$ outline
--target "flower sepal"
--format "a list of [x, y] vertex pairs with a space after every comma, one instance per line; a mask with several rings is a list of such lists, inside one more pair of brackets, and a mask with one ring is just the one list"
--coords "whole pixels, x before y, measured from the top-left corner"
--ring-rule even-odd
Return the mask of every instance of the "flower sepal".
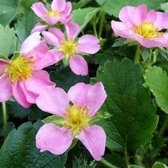
[[52, 115], [48, 117], [43, 120], [44, 123], [46, 124], [51, 123], [56, 125], [62, 127], [66, 124], [66, 122], [65, 118], [57, 116], [58, 115]]
[[69, 65], [70, 56], [66, 55], [63, 60], [63, 63], [65, 67]]
[[96, 123], [98, 122], [112, 117], [112, 115], [106, 111], [100, 111], [99, 109], [99, 111], [92, 119], [90, 123], [90, 125], [98, 124]]

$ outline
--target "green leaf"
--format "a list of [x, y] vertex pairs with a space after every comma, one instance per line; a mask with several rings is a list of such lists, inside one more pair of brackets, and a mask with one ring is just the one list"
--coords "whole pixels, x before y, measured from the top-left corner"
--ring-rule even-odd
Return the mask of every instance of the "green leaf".
[[92, 1], [93, 0], [80, 0], [79, 2], [75, 3], [73, 3], [73, 9], [76, 9], [81, 8], [88, 4], [88, 3]]
[[5, 26], [11, 23], [12, 21], [16, 16], [16, 11], [14, 7], [6, 5], [4, 5], [0, 3], [0, 24], [4, 25]]
[[66, 91], [68, 91], [70, 87], [77, 83], [81, 82], [88, 83], [89, 83], [89, 77], [82, 76], [76, 75], [71, 71], [69, 67], [65, 67], [67, 68], [62, 68], [61, 70], [57, 72], [55, 71], [50, 71], [50, 76], [52, 81], [54, 81], [57, 85], [57, 87], [61, 87], [62, 88]]
[[155, 162], [153, 166], [151, 167], [154, 168], [168, 168], [166, 165], [160, 162]]
[[110, 119], [106, 120], [101, 120], [96, 123], [96, 124], [101, 126], [105, 129], [107, 137], [106, 145], [107, 147], [112, 149], [116, 151], [124, 151], [125, 144], [124, 140], [113, 123], [112, 123]]
[[142, 47], [141, 48], [141, 55], [144, 61], [146, 61], [151, 54], [149, 49]]
[[46, 123], [53, 123], [54, 124], [62, 127], [66, 122], [67, 121], [63, 118], [56, 115], [51, 115], [53, 116], [50, 116], [44, 119], [43, 122]]
[[144, 75], [145, 82], [145, 86], [149, 87], [151, 91], [154, 95], [156, 99], [156, 101], [160, 108], [167, 113], [168, 113], [168, 91], [167, 93], [168, 85], [168, 77], [165, 71], [164, 71], [159, 67], [154, 66], [147, 69], [145, 74]]
[[22, 125], [16, 130], [15, 128], [10, 134], [9, 134], [2, 147], [0, 151], [0, 167], [5, 168], [43, 168], [41, 167], [49, 168], [56, 168], [56, 167], [60, 168], [64, 168], [64, 165], [66, 160], [66, 156], [64, 155], [60, 156], [56, 156], [47, 152], [45, 152], [41, 153], [35, 146], [35, 137], [37, 130], [37, 126], [30, 123], [26, 123]]
[[19, 39], [19, 40], [21, 43], [29, 36], [32, 29], [35, 26], [36, 22], [36, 17], [33, 12], [29, 12], [28, 14], [24, 16], [19, 20], [17, 22], [15, 25], [16, 33]]
[[49, 114], [44, 112], [35, 105], [32, 105], [29, 109], [28, 116], [28, 120], [31, 121], [35, 121], [39, 119], [42, 119], [48, 116]]
[[161, 9], [165, 11], [166, 12], [168, 12], [168, 2], [161, 4]]
[[[38, 1], [39, 0], [1, 0], [0, 3], [0, 24], [4, 25], [4, 26], [8, 25], [15, 19], [26, 13], [32, 9], [30, 8], [33, 2], [34, 3]], [[28, 21], [31, 22], [31, 19]]]
[[73, 11], [73, 16], [72, 21], [76, 23], [80, 26], [81, 30], [83, 30], [85, 26], [89, 23], [94, 16], [96, 16], [96, 15], [100, 9], [101, 8], [87, 7], [89, 8], [78, 9]]
[[141, 4], [145, 4], [147, 5], [149, 10], [152, 9], [159, 9], [157, 8], [161, 5], [159, 4], [162, 3], [166, 2], [166, 0], [151, 0], [153, 1], [149, 0], [123, 0], [119, 2], [118, 0], [96, 0], [100, 6], [102, 6], [106, 13], [108, 13], [110, 15], [115, 15], [113, 16], [118, 17], [119, 11], [120, 11], [122, 7], [130, 5], [128, 6], [137, 6]]
[[16, 38], [14, 29], [13, 28], [9, 28], [9, 26], [3, 27], [1, 24], [0, 27], [0, 55], [2, 55], [6, 57], [6, 58], [15, 51], [16, 47], [17, 38]]
[[137, 165], [129, 165], [128, 168], [144, 168], [144, 167]]
[[156, 110], [154, 105], [152, 104], [150, 94], [148, 90], [143, 87], [143, 77], [141, 67], [132, 63], [129, 59], [124, 59], [120, 62], [116, 60], [112, 62], [108, 61], [106, 62], [102, 71], [98, 71], [97, 77], [97, 81], [102, 81], [104, 85], [105, 89], [107, 93], [107, 98], [105, 102], [106, 107], [108, 112], [112, 114], [112, 116], [108, 124], [104, 121], [101, 125], [103, 126], [106, 131], [107, 135], [107, 146], [112, 149], [118, 151], [124, 152], [125, 148], [130, 152], [134, 152], [141, 146], [151, 140], [152, 134], [156, 128], [158, 121], [158, 117], [155, 113]]
[[8, 114], [12, 116], [13, 117], [22, 119], [26, 118], [29, 112], [30, 112], [30, 108], [25, 108], [21, 106], [21, 105], [16, 102], [12, 101], [8, 101], [7, 104], [7, 108]]
[[96, 168], [96, 164], [95, 161], [88, 162], [88, 161], [83, 158], [82, 157], [81, 155], [78, 159], [76, 156], [73, 160], [73, 168]]

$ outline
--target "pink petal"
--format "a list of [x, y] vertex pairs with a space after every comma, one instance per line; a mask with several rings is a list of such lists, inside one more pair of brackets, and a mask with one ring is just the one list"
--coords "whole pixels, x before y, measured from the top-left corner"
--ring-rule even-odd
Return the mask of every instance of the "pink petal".
[[58, 115], [64, 117], [65, 112], [69, 105], [69, 100], [67, 95], [63, 89], [59, 88], [50, 87], [46, 87], [40, 94], [38, 98], [36, 99], [36, 103], [39, 108], [46, 112], [47, 112]]
[[135, 35], [134, 33], [133, 38], [138, 41], [141, 45], [147, 48], [159, 47], [163, 46], [161, 47], [168, 47], [168, 35], [166, 35], [166, 34], [158, 38], [152, 39], [150, 39], [144, 38], [136, 34]]
[[114, 21], [112, 21], [111, 24], [113, 30], [115, 34], [121, 37], [126, 38], [131, 38], [132, 32], [130, 25], [129, 25], [125, 23]]
[[48, 72], [47, 72], [43, 70], [37, 70], [39, 71], [34, 71], [31, 78], [29, 78], [25, 81], [25, 85], [28, 90], [38, 95], [41, 93], [41, 90], [42, 92], [44, 88], [49, 86], [54, 87], [55, 85], [55, 83], [50, 80], [50, 76], [49, 76]]
[[22, 44], [20, 50], [21, 54], [26, 54], [32, 50], [37, 46], [38, 46], [38, 43], [39, 45], [41, 41], [39, 40], [41, 39], [40, 32], [36, 32], [32, 34], [27, 38], [26, 39]]
[[4, 102], [10, 99], [12, 95], [12, 93], [11, 84], [7, 75], [6, 74], [1, 76], [0, 77], [0, 102]]
[[[61, 23], [65, 25], [70, 22], [70, 21], [72, 18], [72, 14], [67, 15], [69, 16], [64, 17], [63, 16], [60, 20]], [[75, 38], [75, 37], [74, 36], [74, 38]]]
[[43, 35], [45, 40], [47, 43], [48, 44], [54, 46], [58, 46], [59, 44], [58, 39], [55, 35], [50, 32], [46, 31], [43, 31], [42, 34]]
[[85, 35], [81, 37], [80, 37], [78, 41], [77, 50], [84, 53], [93, 54], [97, 53], [100, 49], [99, 41], [95, 36], [89, 35]]
[[20, 86], [25, 96], [27, 101], [32, 104], [34, 104], [36, 101], [36, 99], [38, 95], [28, 90], [27, 89], [24, 82], [23, 82], [19, 84], [21, 85]]
[[87, 107], [89, 111], [89, 115], [91, 116], [95, 115], [95, 114], [102, 105], [104, 102], [107, 96], [103, 86], [101, 82], [99, 82], [94, 85], [90, 85], [82, 83], [79, 83], [71, 87], [68, 92], [68, 95], [72, 103], [77, 105], [81, 107]]
[[77, 137], [84, 145], [88, 150], [95, 160], [98, 161], [102, 159], [100, 158], [104, 155], [105, 151], [106, 137], [106, 136], [105, 132], [102, 127], [101, 127], [97, 125], [92, 125], [94, 126], [90, 126], [83, 130]]
[[2, 73], [11, 63], [8, 61], [4, 59], [0, 59], [0, 73]]
[[148, 12], [144, 21], [145, 22], [150, 22], [154, 23], [156, 19], [156, 12], [153, 10], [152, 10]]
[[36, 135], [36, 147], [40, 149], [41, 152], [48, 151], [56, 155], [58, 155], [62, 154], [69, 148], [72, 143], [73, 139], [73, 136], [65, 129], [60, 128], [57, 126], [53, 124], [44, 124], [39, 130]]
[[44, 16], [44, 19], [43, 20], [50, 25], [53, 25], [60, 21], [61, 17], [59, 16]]
[[97, 83], [91, 87], [90, 88], [88, 91], [87, 96], [87, 102], [86, 106], [87, 106], [89, 110], [89, 114], [90, 116], [94, 116], [95, 114], [102, 105], [104, 102], [107, 96], [105, 91], [104, 88], [103, 84], [100, 82]]
[[168, 27], [168, 21], [167, 23], [168, 17], [168, 13], [158, 12], [156, 12], [156, 19], [154, 23], [155, 27], [159, 29], [159, 30], [163, 29], [167, 29]]
[[83, 57], [78, 55], [75, 55], [71, 56], [71, 57], [69, 62], [71, 70], [77, 75], [81, 75], [84, 76], [88, 74], [88, 67], [87, 63]]
[[79, 25], [73, 22], [68, 22], [70, 23], [65, 24], [66, 32], [68, 39], [70, 39], [74, 40], [80, 31], [80, 29]]
[[19, 82], [16, 82], [12, 84], [12, 88], [13, 96], [17, 102], [23, 106], [23, 107], [27, 108], [31, 106], [31, 103], [28, 102], [24, 93], [21, 87]]
[[[56, 38], [57, 36], [58, 41], [66, 40], [65, 39], [64, 33], [59, 29], [57, 28], [52, 28], [48, 30], [50, 31], [48, 32], [52, 33]], [[58, 43], [58, 45], [59, 45], [59, 44]]]
[[34, 12], [36, 15], [42, 19], [43, 19], [46, 14], [48, 11], [44, 6], [43, 3], [39, 2], [35, 3], [34, 3], [31, 8]]
[[156, 40], [159, 41], [162, 43], [162, 46], [168, 48], [168, 33], [164, 33], [162, 37], [161, 35], [161, 37]]
[[53, 0], [51, 6], [52, 11], [55, 11], [60, 12], [64, 10], [66, 6], [66, 1], [64, 0]]
[[147, 12], [147, 8], [145, 4], [141, 4], [143, 5], [139, 5], [139, 6], [135, 8], [133, 15], [135, 25], [136, 24], [137, 25], [141, 24], [146, 16]]
[[63, 59], [64, 58], [64, 54], [61, 52], [54, 49], [50, 50], [50, 52], [53, 56], [55, 59], [55, 63], [56, 63]]
[[32, 31], [31, 29], [31, 34], [36, 32], [40, 32], [40, 33], [45, 30], [46, 30], [47, 26], [48, 25], [44, 25], [39, 22], [33, 27]]
[[125, 23], [127, 23], [133, 25], [134, 25], [133, 16], [133, 15], [135, 11], [136, 7], [130, 6], [125, 6], [127, 7], [123, 7], [120, 12], [119, 15], [120, 20]]
[[74, 104], [75, 104], [80, 107], [85, 107], [87, 104], [87, 95], [88, 91], [92, 86], [89, 84], [82, 83], [78, 83], [76, 84], [69, 89], [68, 93], [68, 97], [69, 97], [71, 102]]
[[65, 17], [69, 16], [72, 10], [72, 3], [71, 2], [67, 2], [66, 5], [66, 6], [63, 12], [62, 13], [63, 16]]
[[33, 66], [32, 69], [35, 70], [40, 70], [51, 65], [55, 64], [56, 62], [55, 63], [55, 58], [53, 56], [49, 51], [49, 49], [45, 42], [43, 40], [41, 43], [30, 52], [23, 56], [29, 57], [33, 57], [34, 63], [32, 66]]

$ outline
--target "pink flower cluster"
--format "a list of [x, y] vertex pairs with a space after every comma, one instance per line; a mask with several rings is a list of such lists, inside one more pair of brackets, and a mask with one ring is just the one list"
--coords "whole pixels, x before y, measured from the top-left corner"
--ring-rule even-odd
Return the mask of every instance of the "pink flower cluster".
[[[70, 146], [74, 138], [79, 139], [89, 151], [95, 160], [100, 160], [103, 155], [105, 150], [106, 136], [104, 130], [100, 126], [92, 124], [95, 114], [104, 102], [106, 98], [106, 93], [101, 82], [94, 85], [79, 83], [74, 86], [72, 86], [67, 95], [61, 88], [57, 88], [55, 83], [51, 81], [48, 73], [43, 69], [62, 60], [65, 66], [69, 64], [72, 71], [78, 75], [88, 75], [88, 66], [86, 61], [83, 57], [83, 55], [94, 54], [100, 50], [99, 40], [92, 35], [84, 35], [78, 39], [77, 36], [80, 32], [80, 27], [75, 23], [71, 22], [72, 14], [71, 15], [72, 4], [63, 0], [53, 0], [50, 9], [47, 8], [40, 2], [35, 3], [31, 6], [34, 13], [41, 18], [41, 22], [37, 23], [31, 32], [31, 34], [23, 43], [20, 47], [20, 50], [14, 54], [11, 60], [0, 59], [0, 102], [8, 101], [12, 97], [20, 104], [24, 107], [28, 108], [35, 103], [38, 107], [44, 111], [49, 112], [60, 117], [64, 120], [64, 125], [60, 127], [52, 123], [44, 124], [39, 130], [36, 136], [36, 146], [42, 151], [49, 151], [54, 154], [58, 155], [64, 153]], [[61, 23], [63, 29], [57, 28]], [[64, 30], [65, 29], [66, 34], [64, 36]]]
[[141, 45], [147, 48], [160, 47], [168, 47], [168, 33], [163, 33], [165, 32], [161, 31], [168, 28], [168, 24], [167, 19], [168, 21], [168, 15], [167, 13], [157, 12], [153, 10], [152, 10], [148, 12], [145, 3], [137, 7], [129, 6], [122, 8], [119, 14], [119, 18], [122, 22], [117, 21], [113, 21], [111, 22], [112, 28], [115, 34], [122, 37], [127, 39], [131, 39], [136, 41]]
[[[51, 52], [55, 58], [56, 62], [63, 60], [63, 61], [65, 65], [70, 64], [70, 67], [73, 72], [77, 75], [87, 75], [88, 73], [88, 67], [87, 63], [83, 57], [81, 56], [83, 55], [94, 54], [98, 52], [100, 48], [99, 41], [95, 36], [91, 35], [85, 35], [77, 39], [77, 35], [78, 35], [80, 31], [80, 27], [75, 23], [71, 22], [72, 14], [71, 15], [72, 6], [70, 2], [66, 2], [66, 0], [53, 0], [51, 5], [51, 9], [46, 9], [42, 2], [38, 2], [32, 5], [32, 9], [35, 13], [38, 16], [42, 19], [42, 23], [37, 23], [35, 27], [33, 28], [32, 33], [37, 32], [35, 31], [40, 31], [44, 37], [45, 40], [49, 46], [53, 48]], [[52, 28], [50, 27], [58, 24], [63, 24], [65, 27], [66, 37], [64, 36], [64, 32], [58, 28], [54, 27]], [[49, 27], [47, 31], [46, 32], [47, 27]]]

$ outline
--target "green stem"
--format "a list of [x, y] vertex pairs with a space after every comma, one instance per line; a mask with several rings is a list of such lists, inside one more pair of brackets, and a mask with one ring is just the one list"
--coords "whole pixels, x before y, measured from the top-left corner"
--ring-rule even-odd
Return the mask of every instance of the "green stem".
[[167, 116], [162, 125], [159, 131], [159, 134], [162, 135], [163, 135], [165, 131], [168, 127], [168, 116]]
[[103, 9], [100, 11], [100, 20], [99, 33], [98, 35], [99, 39], [100, 39], [102, 35], [103, 29], [105, 18], [105, 13]]
[[129, 163], [129, 158], [127, 150], [127, 144], [125, 144], [125, 159], [127, 167], [128, 167]]
[[109, 162], [106, 160], [102, 158], [100, 162], [106, 166], [106, 167], [111, 168], [117, 168], [117, 167], [113, 165]]
[[137, 47], [137, 48], [135, 56], [134, 63], [137, 64], [140, 62], [141, 48], [139, 44]]
[[94, 35], [97, 37], [97, 34], [96, 23], [93, 24]]
[[2, 102], [3, 118], [3, 129], [4, 137], [6, 137], [8, 133], [7, 122], [7, 112], [6, 103], [4, 102]]

